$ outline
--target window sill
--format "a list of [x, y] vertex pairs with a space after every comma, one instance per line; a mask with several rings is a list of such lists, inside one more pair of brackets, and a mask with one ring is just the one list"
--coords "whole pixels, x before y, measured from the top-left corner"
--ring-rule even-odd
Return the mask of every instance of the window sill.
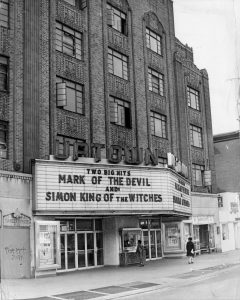
[[126, 81], [124, 82], [129, 83], [129, 79], [125, 79], [112, 73], [108, 72], [110, 74], [115, 77], [117, 78], [115, 79], [120, 79]]
[[75, 59], [79, 61], [83, 61], [82, 62], [84, 61], [82, 57], [81, 59], [74, 57], [76, 56], [73, 56], [63, 52], [56, 49], [55, 49], [57, 53], [58, 53], [62, 55], [70, 58]]
[[128, 35], [124, 33], [123, 33], [120, 31], [119, 31], [111, 26], [109, 24], [108, 27], [109, 28], [113, 31], [119, 34], [120, 34], [125, 37], [128, 38]]
[[195, 112], [201, 113], [201, 112], [200, 108], [199, 110], [192, 107], [188, 105], [189, 106], [187, 107]]
[[111, 125], [113, 125], [123, 129], [130, 130], [132, 129], [132, 127], [128, 127], [118, 124], [111, 122]]
[[152, 48], [147, 47], [147, 50], [152, 53], [158, 55], [156, 56], [160, 56], [158, 57], [163, 59], [163, 54], [158, 53], [151, 49]]
[[165, 97], [164, 93], [163, 95], [159, 93], [157, 93], [153, 91], [149, 90], [149, 92], [155, 95], [157, 95], [161, 97], [164, 97], [165, 99]]
[[168, 138], [167, 137], [163, 137], [152, 134], [152, 137], [158, 138], [166, 140], [168, 140]]
[[79, 116], [85, 116], [85, 113], [80, 113], [65, 109], [62, 107], [56, 107], [59, 109], [63, 111], [68, 112], [75, 114]]
[[203, 147], [199, 147], [197, 146], [191, 145], [192, 148], [198, 150], [203, 150]]

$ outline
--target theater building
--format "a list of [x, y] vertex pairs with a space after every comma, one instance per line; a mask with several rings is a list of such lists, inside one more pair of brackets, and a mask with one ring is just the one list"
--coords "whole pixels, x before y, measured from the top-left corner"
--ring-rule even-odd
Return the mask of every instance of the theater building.
[[[206, 70], [199, 70], [194, 63], [192, 48], [181, 43], [175, 36], [174, 27], [173, 2], [169, 0], [65, 0], [3, 0], [0, 9], [0, 63], [1, 67], [0, 86], [0, 177], [4, 183], [4, 190], [0, 189], [1, 228], [2, 250], [11, 262], [11, 269], [18, 268], [17, 278], [31, 277], [109, 265], [123, 266], [138, 262], [135, 252], [137, 240], [141, 239], [145, 247], [147, 261], [172, 256], [185, 256], [185, 244], [188, 237], [194, 234], [193, 222], [209, 215], [210, 211], [194, 210], [196, 202], [204, 199], [205, 203], [217, 201], [215, 175], [208, 76]], [[3, 266], [1, 275], [9, 279], [13, 274]], [[26, 242], [23, 247], [23, 239], [16, 233], [22, 229]], [[208, 219], [215, 228], [218, 221], [212, 217]], [[16, 239], [8, 240], [9, 231]], [[197, 242], [197, 233], [193, 240]]]

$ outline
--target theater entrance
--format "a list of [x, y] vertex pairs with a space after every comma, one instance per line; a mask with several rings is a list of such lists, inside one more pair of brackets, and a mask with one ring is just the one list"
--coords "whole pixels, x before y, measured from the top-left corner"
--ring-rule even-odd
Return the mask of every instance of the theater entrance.
[[60, 220], [60, 233], [61, 255], [61, 267], [60, 271], [70, 271], [80, 269], [95, 267], [103, 265], [103, 240], [102, 225], [102, 221], [98, 219], [94, 220], [88, 219], [73, 219], [69, 220]]
[[142, 229], [142, 239], [145, 251], [146, 251], [146, 260], [151, 260], [158, 259], [162, 257], [162, 250], [161, 235], [160, 220], [158, 219], [150, 219], [148, 220], [140, 220], [140, 226]]

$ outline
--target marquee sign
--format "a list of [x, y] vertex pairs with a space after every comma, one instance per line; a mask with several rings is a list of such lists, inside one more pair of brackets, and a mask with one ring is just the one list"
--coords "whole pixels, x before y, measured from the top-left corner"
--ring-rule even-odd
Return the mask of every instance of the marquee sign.
[[187, 213], [191, 213], [190, 188], [189, 183], [170, 169], [164, 168], [134, 167], [119, 165], [80, 163], [48, 161], [36, 160], [34, 169], [35, 175], [35, 210], [48, 211], [135, 211], [160, 211], [172, 210]]

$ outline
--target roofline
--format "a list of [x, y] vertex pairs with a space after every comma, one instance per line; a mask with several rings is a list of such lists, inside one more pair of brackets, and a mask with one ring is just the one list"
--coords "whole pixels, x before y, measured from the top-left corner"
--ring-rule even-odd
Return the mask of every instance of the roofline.
[[215, 143], [220, 142], [233, 140], [240, 139], [240, 132], [239, 130], [237, 131], [230, 132], [214, 135], [213, 138], [213, 142]]

